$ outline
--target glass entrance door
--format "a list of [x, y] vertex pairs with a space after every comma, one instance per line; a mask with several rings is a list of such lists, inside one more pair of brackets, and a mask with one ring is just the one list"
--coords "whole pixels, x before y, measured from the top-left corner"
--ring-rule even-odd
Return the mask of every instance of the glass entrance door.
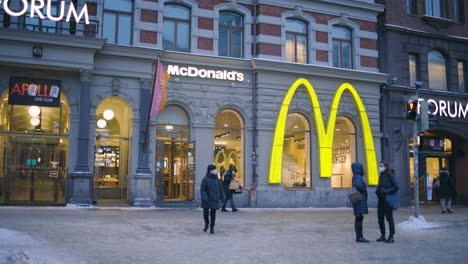
[[156, 168], [157, 166], [156, 180], [157, 200], [193, 200], [194, 178], [195, 169], [194, 166], [194, 142], [163, 141], [157, 141]]
[[2, 161], [0, 165], [1, 174], [0, 179], [2, 198], [6, 203], [25, 203], [29, 204], [54, 203], [65, 203], [65, 197], [66, 153], [66, 139], [62, 139], [57, 137], [45, 137], [42, 135], [21, 135], [1, 134], [1, 149], [0, 153]]
[[[440, 175], [440, 170], [444, 168], [450, 172], [451, 170], [450, 162], [451, 158], [447, 156], [439, 156], [434, 155], [430, 156], [421, 156], [420, 160], [420, 164], [425, 164], [421, 159], [425, 159], [426, 167], [421, 169], [425, 169], [426, 173], [426, 177], [420, 177], [418, 182], [419, 184], [419, 200], [422, 202], [439, 202], [439, 197], [433, 185], [435, 181]], [[413, 179], [414, 175], [414, 160], [412, 156], [410, 159], [410, 170], [411, 190], [413, 201], [414, 199], [414, 189], [413, 187], [414, 183]]]

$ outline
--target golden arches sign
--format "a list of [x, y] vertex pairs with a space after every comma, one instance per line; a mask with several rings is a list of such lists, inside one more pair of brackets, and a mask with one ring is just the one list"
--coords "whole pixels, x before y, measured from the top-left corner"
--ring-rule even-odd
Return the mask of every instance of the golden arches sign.
[[282, 177], [282, 161], [284, 138], [286, 122], [290, 103], [298, 87], [304, 85], [310, 96], [313, 113], [317, 131], [317, 136], [319, 151], [320, 177], [332, 177], [332, 151], [336, 119], [341, 97], [345, 91], [349, 91], [354, 99], [359, 115], [363, 132], [366, 163], [366, 170], [368, 177], [368, 181], [370, 185], [376, 185], [378, 182], [378, 175], [376, 155], [374, 145], [373, 137], [367, 114], [361, 98], [353, 86], [348, 83], [343, 83], [339, 88], [335, 94], [331, 107], [328, 120], [327, 128], [325, 130], [320, 104], [315, 90], [309, 81], [301, 77], [295, 81], [289, 89], [283, 100], [277, 121], [274, 136], [270, 164], [269, 183], [281, 183]]

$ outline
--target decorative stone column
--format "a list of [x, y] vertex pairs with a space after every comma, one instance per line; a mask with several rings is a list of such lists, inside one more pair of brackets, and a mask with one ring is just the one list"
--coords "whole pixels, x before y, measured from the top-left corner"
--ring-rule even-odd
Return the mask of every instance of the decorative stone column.
[[[139, 124], [139, 143], [138, 166], [136, 173], [137, 174], [133, 176], [132, 193], [133, 200], [131, 205], [138, 207], [148, 207], [154, 205], [155, 187], [153, 183], [153, 175], [149, 167], [149, 153], [151, 138], [150, 134], [145, 147], [145, 136], [147, 123], [149, 127], [148, 120], [149, 108], [151, 100], [151, 93], [152, 79], [141, 79], [140, 93]], [[147, 133], [150, 133], [150, 127]]]
[[70, 175], [72, 187], [71, 190], [72, 194], [71, 195], [70, 204], [91, 205], [93, 202], [93, 173], [90, 171], [88, 158], [89, 156], [89, 126], [90, 104], [90, 85], [93, 72], [90, 70], [81, 70], [80, 75], [81, 87], [79, 103], [79, 126], [78, 141], [77, 145], [78, 149], [77, 156], [77, 164], [74, 170]]

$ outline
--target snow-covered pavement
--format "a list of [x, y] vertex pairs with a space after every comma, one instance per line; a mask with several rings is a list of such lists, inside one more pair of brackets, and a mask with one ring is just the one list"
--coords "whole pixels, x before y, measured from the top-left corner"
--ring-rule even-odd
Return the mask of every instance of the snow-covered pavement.
[[[426, 220], [409, 218], [413, 213], [409, 208], [395, 212], [397, 227], [396, 244], [373, 243], [367, 244], [354, 243], [353, 218], [351, 209], [244, 209], [237, 213], [219, 213], [215, 236], [202, 232], [203, 223], [201, 210], [161, 209], [110, 208], [106, 209], [94, 208], [89, 209], [28, 207], [0, 207], [0, 264], [9, 256], [21, 259], [22, 263], [199, 263], [380, 263], [468, 263], [468, 208], [460, 207], [454, 209], [455, 213], [442, 215], [436, 206], [420, 209]], [[375, 209], [364, 220], [364, 235], [374, 242], [379, 235]]]

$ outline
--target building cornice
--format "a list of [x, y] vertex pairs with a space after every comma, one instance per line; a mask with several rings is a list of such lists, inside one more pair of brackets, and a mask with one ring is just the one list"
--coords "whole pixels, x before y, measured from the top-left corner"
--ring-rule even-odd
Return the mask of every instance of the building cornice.
[[106, 55], [113, 56], [126, 57], [134, 59], [141, 59], [145, 60], [156, 61], [160, 54], [163, 54], [163, 51], [157, 49], [129, 46], [109, 45], [105, 45], [102, 50], [98, 51], [98, 55]]
[[374, 83], [383, 84], [387, 82], [389, 75], [383, 73], [371, 72], [338, 68], [317, 65], [309, 64], [301, 64], [285, 62], [257, 59], [252, 59], [252, 65], [253, 69], [259, 71], [268, 71], [285, 73], [290, 74], [298, 74], [306, 76], [316, 76], [358, 81], [370, 82]]
[[4, 28], [0, 28], [0, 40], [8, 40], [17, 42], [21, 42], [43, 44], [53, 45], [67, 47], [71, 47], [97, 50], [101, 49], [104, 45], [106, 41], [105, 39], [96, 38], [84, 37], [69, 35], [56, 34], [23, 30]]
[[[455, 98], [459, 100], [468, 100], [468, 93], [450, 91], [438, 90], [424, 89], [420, 89], [419, 92], [421, 96], [427, 96], [444, 97]], [[416, 93], [416, 89], [411, 87], [395, 85], [389, 85], [385, 86], [384, 91], [393, 92], [398, 92], [404, 95], [415, 95]]]
[[442, 39], [454, 41], [458, 41], [466, 43], [468, 43], [468, 38], [464, 37], [446, 35], [442, 34], [437, 34], [429, 32], [413, 29], [401, 26], [389, 24], [387, 24], [384, 26], [386, 30], [390, 30], [407, 33], [410, 34], [418, 35], [426, 37]]
[[251, 65], [250, 63], [251, 59], [244, 59], [224, 57], [207, 55], [188, 53], [182, 53], [176, 52], [164, 51], [161, 56], [160, 59], [165, 62], [183, 65], [190, 64], [211, 67], [226, 67], [232, 69], [251, 70]]

